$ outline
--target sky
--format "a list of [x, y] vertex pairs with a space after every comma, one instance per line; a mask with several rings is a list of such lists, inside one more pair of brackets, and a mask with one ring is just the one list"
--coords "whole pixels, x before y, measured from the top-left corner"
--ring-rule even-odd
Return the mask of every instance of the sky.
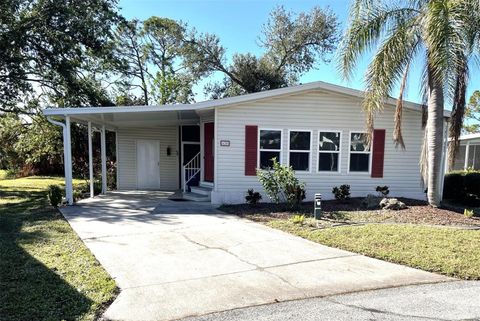
[[[267, 20], [271, 11], [277, 6], [282, 5], [288, 10], [293, 12], [310, 11], [315, 5], [324, 8], [329, 7], [337, 16], [340, 26], [340, 33], [342, 34], [348, 21], [349, 0], [293, 0], [287, 1], [273, 0], [140, 0], [120, 0], [119, 5], [121, 14], [128, 19], [136, 18], [142, 20], [152, 16], [166, 17], [177, 20], [181, 20], [201, 32], [215, 33], [219, 37], [222, 44], [227, 50], [227, 57], [231, 57], [234, 52], [244, 53], [248, 52], [258, 55], [262, 53], [263, 49], [257, 45], [262, 26]], [[319, 63], [316, 70], [312, 70], [301, 77], [300, 82], [305, 83], [319, 80], [356, 89], [364, 89], [362, 79], [371, 56], [367, 55], [362, 58], [359, 64], [354, 78], [349, 81], [343, 80], [337, 69], [337, 65], [333, 56], [330, 63]], [[422, 66], [416, 62], [410, 74], [405, 99], [415, 102], [421, 102], [420, 85]], [[469, 96], [476, 89], [480, 89], [480, 80], [472, 79], [468, 91]], [[200, 101], [204, 99], [200, 84], [194, 90], [196, 94], [196, 100]], [[212, 79], [221, 79], [218, 74]], [[398, 93], [394, 92], [394, 96]]]

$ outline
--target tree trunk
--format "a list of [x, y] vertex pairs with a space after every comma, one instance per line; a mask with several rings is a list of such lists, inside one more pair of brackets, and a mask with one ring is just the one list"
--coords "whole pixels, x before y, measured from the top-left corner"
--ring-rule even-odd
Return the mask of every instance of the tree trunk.
[[443, 172], [441, 166], [442, 161], [443, 139], [443, 121], [444, 101], [443, 88], [442, 83], [433, 77], [431, 70], [429, 70], [428, 89], [428, 108], [427, 131], [427, 143], [428, 157], [427, 162], [428, 166], [427, 195], [428, 201], [431, 206], [438, 207], [441, 201], [440, 197], [441, 193], [440, 189], [441, 185], [441, 179], [443, 179]]

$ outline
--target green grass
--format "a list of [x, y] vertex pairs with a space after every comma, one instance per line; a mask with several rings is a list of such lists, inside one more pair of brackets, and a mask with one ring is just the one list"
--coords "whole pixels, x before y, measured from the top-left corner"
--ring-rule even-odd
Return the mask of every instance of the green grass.
[[320, 229], [315, 229], [307, 225], [294, 224], [292, 220], [274, 220], [267, 223], [267, 225], [328, 246], [335, 247], [376, 258], [454, 277], [465, 279], [480, 280], [480, 230], [463, 230], [452, 228], [429, 227], [417, 225], [395, 224], [370, 224], [359, 226], [351, 226]]
[[[57, 210], [49, 207], [45, 189], [51, 184], [63, 185], [63, 179], [50, 177], [29, 177], [18, 179], [0, 179], [0, 320], [94, 320], [105, 305], [115, 297], [117, 290], [115, 283], [101, 266]], [[81, 181], [74, 181], [75, 186], [79, 185]]]

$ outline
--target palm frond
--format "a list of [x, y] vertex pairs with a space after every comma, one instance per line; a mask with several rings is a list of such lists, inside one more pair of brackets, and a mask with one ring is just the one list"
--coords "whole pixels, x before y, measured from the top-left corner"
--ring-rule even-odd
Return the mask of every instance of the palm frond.
[[423, 140], [420, 158], [419, 164], [420, 166], [421, 182], [421, 186], [424, 188], [428, 187], [428, 152], [427, 139], [428, 129], [429, 128], [425, 127]]
[[459, 138], [461, 133], [465, 111], [466, 105], [466, 91], [468, 80], [468, 67], [465, 60], [465, 64], [458, 71], [456, 79], [451, 117], [451, 124], [449, 130], [449, 136], [451, 140], [449, 144], [448, 157], [448, 167], [453, 168], [456, 153], [457, 153], [459, 145]]
[[351, 79], [360, 56], [374, 48], [384, 34], [390, 30], [394, 30], [396, 26], [401, 24], [415, 16], [418, 12], [414, 9], [409, 7], [389, 6], [384, 5], [381, 1], [361, 0], [355, 0], [350, 13], [350, 22], [342, 41], [339, 46], [337, 59], [339, 71], [344, 79]]
[[403, 22], [395, 27], [378, 50], [367, 69], [365, 80], [366, 84], [366, 92], [363, 107], [367, 115], [367, 129], [368, 133], [367, 137], [370, 137], [374, 127], [373, 120], [373, 114], [383, 109], [384, 102], [389, 96], [396, 84], [402, 79], [406, 80], [406, 76], [403, 77], [409, 63], [415, 55], [419, 46], [419, 36], [414, 26], [416, 22], [416, 18], [412, 18]]
[[397, 100], [395, 113], [394, 118], [394, 127], [393, 138], [396, 148], [400, 145], [402, 149], [406, 149], [405, 144], [403, 138], [401, 126], [402, 126], [403, 102], [404, 91], [405, 91], [408, 75], [410, 63], [407, 63], [402, 79], [400, 86], [399, 92], [399, 96]]
[[[455, 77], [450, 76], [456, 75], [463, 62], [458, 53], [464, 53], [469, 49], [466, 40], [466, 29], [469, 29], [467, 20], [470, 18], [470, 14], [466, 12], [466, 8], [462, 3], [466, 1], [454, 1], [436, 0], [434, 1], [429, 1], [424, 19], [424, 40], [428, 49], [428, 62], [430, 66], [430, 75], [436, 82], [444, 84], [447, 94], [452, 93], [448, 89], [450, 83], [455, 82]], [[450, 96], [447, 98], [454, 98]]]

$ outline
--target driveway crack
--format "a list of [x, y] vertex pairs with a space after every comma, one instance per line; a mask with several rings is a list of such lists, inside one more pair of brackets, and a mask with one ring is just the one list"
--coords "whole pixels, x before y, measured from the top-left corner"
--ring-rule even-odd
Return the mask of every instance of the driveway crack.
[[[240, 261], [249, 265], [253, 266], [257, 269], [261, 269], [263, 268], [254, 263], [248, 261], [242, 258], [241, 257], [225, 248], [219, 247], [212, 247], [194, 240], [182, 233], [178, 233], [182, 236], [189, 242], [196, 245], [203, 247], [204, 249], [208, 249], [217, 250], [223, 251], [230, 255], [234, 256], [236, 258]], [[236, 247], [241, 244], [243, 243], [237, 243], [239, 244], [235, 244]]]

